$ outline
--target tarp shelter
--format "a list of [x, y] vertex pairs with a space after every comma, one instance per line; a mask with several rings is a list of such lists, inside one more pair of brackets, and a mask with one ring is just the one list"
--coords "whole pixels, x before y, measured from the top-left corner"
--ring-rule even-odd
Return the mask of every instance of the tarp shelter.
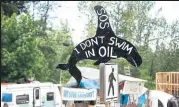
[[[147, 81], [142, 79], [132, 77], [119, 74], [118, 75], [118, 81], [120, 86], [120, 83], [124, 83], [124, 86], [120, 93], [123, 94], [130, 94], [129, 97], [131, 97], [131, 94], [133, 98], [130, 98], [132, 102], [137, 103], [138, 101], [138, 97], [139, 97], [143, 94], [144, 94], [147, 89], [145, 88], [144, 87], [144, 83]], [[98, 69], [85, 67], [79, 67], [77, 68], [81, 71], [82, 77], [81, 85], [83, 85], [83, 87], [88, 89], [92, 88], [96, 88], [99, 89], [100, 85], [100, 73]], [[71, 87], [77, 85], [77, 82], [76, 81], [72, 76], [69, 81], [63, 86]], [[134, 87], [136, 88], [134, 92], [134, 90], [133, 86]]]
[[[81, 71], [82, 77], [82, 79], [80, 85], [81, 87], [89, 89], [93, 88], [94, 89], [99, 89], [100, 87], [98, 83], [97, 82], [98, 78], [99, 80], [99, 70], [93, 68], [83, 67], [79, 67], [77, 68]], [[70, 79], [64, 86], [68, 87], [77, 85], [77, 83], [75, 79], [73, 78], [75, 77], [71, 77]]]
[[[94, 80], [82, 78], [84, 79], [81, 80], [80, 87], [88, 89], [100, 89], [99, 83], [98, 85], [97, 82]], [[76, 83], [74, 79], [74, 82], [64, 85], [66, 87], [74, 86], [77, 85], [77, 81]]]
[[[81, 85], [82, 84], [87, 86], [85, 87], [83, 88], [99, 88], [100, 83], [99, 80], [99, 74], [100, 74], [98, 69], [86, 67], [79, 67], [77, 68], [81, 71], [82, 77]], [[118, 75], [118, 82], [120, 83], [124, 81], [139, 82], [143, 83], [147, 81], [142, 79], [132, 77], [119, 74]], [[75, 77], [71, 77], [70, 80], [63, 86], [72, 86], [77, 85], [77, 83], [75, 79], [73, 78]]]

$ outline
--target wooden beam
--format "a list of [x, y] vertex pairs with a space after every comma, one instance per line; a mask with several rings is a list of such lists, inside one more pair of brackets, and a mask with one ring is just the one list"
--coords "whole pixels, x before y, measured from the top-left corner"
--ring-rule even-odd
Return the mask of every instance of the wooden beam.
[[156, 83], [156, 90], [158, 90], [158, 76], [156, 72], [156, 81], [155, 79]]
[[177, 88], [177, 96], [179, 96], [179, 73], [177, 73], [177, 85], [178, 83]]
[[[176, 80], [175, 76], [176, 78], [177, 73], [173, 73], [174, 78], [174, 83], [172, 84], [177, 84], [177, 82], [175, 80]], [[176, 86], [172, 86], [174, 87], [174, 94], [177, 95], [176, 90], [177, 92], [177, 87]]]
[[170, 93], [173, 94], [172, 89], [173, 91], [173, 85], [172, 81], [173, 77], [172, 78], [172, 73], [170, 73], [171, 80], [170, 83], [171, 88], [170, 91], [171, 89]]

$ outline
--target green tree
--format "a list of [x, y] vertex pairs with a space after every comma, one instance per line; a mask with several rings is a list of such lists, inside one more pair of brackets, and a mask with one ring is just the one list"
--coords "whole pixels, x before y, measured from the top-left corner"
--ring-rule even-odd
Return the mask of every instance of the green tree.
[[22, 75], [26, 75], [27, 77], [36, 76], [36, 78], [40, 77], [40, 80], [45, 80], [43, 79], [45, 78], [41, 77], [46, 68], [47, 63], [44, 56], [37, 46], [38, 46], [39, 41], [38, 39], [33, 37], [33, 36], [37, 29], [33, 25], [33, 21], [29, 14], [25, 15], [20, 15], [20, 17], [16, 19], [16, 14], [13, 14], [10, 19], [3, 15], [2, 18], [1, 22], [2, 22], [1, 26], [2, 44], [2, 69], [3, 75], [1, 75], [1, 80], [15, 81], [22, 78], [21, 77]]
[[[2, 19], [1, 22], [2, 23], [1, 28], [2, 42], [3, 40], [2, 47], [2, 57], [3, 65], [2, 69], [1, 81], [8, 81], [15, 82], [22, 79], [24, 75], [28, 77], [35, 77], [36, 80], [42, 81], [47, 81], [55, 83], [59, 83], [60, 79], [60, 74], [61, 70], [56, 70], [57, 63], [66, 63], [71, 52], [73, 47], [72, 41], [70, 37], [70, 31], [68, 27], [68, 23], [61, 23], [62, 27], [61, 29], [55, 30], [48, 26], [49, 22], [47, 21], [51, 18], [48, 13], [54, 9], [54, 2], [50, 2], [45, 2], [37, 2], [39, 3], [33, 2], [33, 10], [37, 9], [40, 14], [40, 18], [35, 20], [35, 14], [30, 15], [29, 13], [23, 15], [21, 14], [18, 16], [14, 14], [10, 17], [4, 16], [6, 15], [1, 14]], [[70, 77], [69, 72], [64, 72], [62, 75], [62, 83], [66, 82]], [[12, 14], [15, 13], [13, 10]]]
[[14, 13], [18, 14], [18, 16], [21, 12], [25, 12], [26, 14], [27, 10], [26, 4], [30, 2], [28, 1], [9, 1], [5, 0], [7, 1], [3, 0], [2, 0], [1, 5], [1, 12], [5, 14], [3, 15], [9, 16], [9, 17]]
[[40, 44], [38, 45], [40, 49], [43, 53], [48, 63], [48, 74], [50, 74], [46, 77], [48, 78], [47, 81], [51, 81], [55, 83], [59, 83], [60, 79], [60, 74], [62, 75], [61, 77], [62, 83], [63, 83], [67, 82], [70, 77], [70, 73], [69, 75], [68, 71], [64, 71], [62, 74], [62, 70], [58, 69], [56, 69], [57, 64], [62, 63], [67, 63], [68, 61], [68, 59], [71, 54], [73, 48], [73, 44], [72, 40], [70, 36], [70, 30], [68, 26], [68, 22], [62, 22], [61, 24], [61, 28], [57, 30], [53, 30], [46, 35], [45, 37], [41, 37], [40, 40]]
[[[60, 74], [61, 70], [56, 70], [56, 67], [58, 63], [67, 63], [69, 55], [70, 55], [73, 47], [73, 45], [72, 41], [70, 37], [70, 31], [68, 31], [68, 26], [64, 24], [63, 28], [58, 30], [59, 31], [53, 30], [44, 35], [41, 32], [43, 31], [39, 27], [43, 26], [43, 23], [39, 23], [42, 22], [37, 20], [34, 21], [32, 17], [28, 14], [26, 15], [21, 15], [17, 18], [15, 14], [10, 18], [5, 17], [7, 16], [2, 15], [2, 21], [1, 19], [2, 24], [1, 26], [2, 42], [3, 40], [2, 47], [2, 70], [1, 81], [13, 81], [20, 80], [24, 74], [28, 77], [36, 77], [34, 78], [40, 81], [48, 81], [56, 83], [59, 83], [60, 79]], [[62, 75], [62, 79], [63, 83], [67, 81], [70, 77], [69, 73], [65, 71]], [[63, 44], [67, 42], [69, 46], [64, 46]]]

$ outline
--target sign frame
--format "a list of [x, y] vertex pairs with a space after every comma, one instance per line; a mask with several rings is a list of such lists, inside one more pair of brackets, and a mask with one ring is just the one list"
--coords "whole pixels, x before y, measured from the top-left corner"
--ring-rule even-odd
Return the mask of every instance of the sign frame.
[[[118, 76], [118, 68], [117, 64], [109, 63], [104, 63], [106, 64], [102, 63], [100, 65], [100, 103], [116, 102], [120, 101], [119, 100], [119, 91]], [[107, 83], [106, 82], [107, 77], [106, 79], [107, 76], [105, 75], [108, 73], [105, 73], [110, 71], [107, 71], [106, 66], [115, 66], [116, 68], [116, 74], [113, 75], [117, 75], [115, 79], [116, 79], [116, 85], [114, 89], [118, 89], [116, 90], [115, 90], [117, 94], [118, 95], [114, 95], [114, 98], [109, 98], [108, 96], [108, 99], [106, 93], [108, 93], [108, 91], [106, 87]]]

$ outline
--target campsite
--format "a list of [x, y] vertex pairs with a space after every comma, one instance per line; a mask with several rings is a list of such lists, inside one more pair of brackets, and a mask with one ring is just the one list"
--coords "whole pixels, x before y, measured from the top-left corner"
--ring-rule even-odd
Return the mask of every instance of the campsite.
[[2, 1], [1, 4], [1, 107], [179, 107], [179, 30], [178, 1]]

